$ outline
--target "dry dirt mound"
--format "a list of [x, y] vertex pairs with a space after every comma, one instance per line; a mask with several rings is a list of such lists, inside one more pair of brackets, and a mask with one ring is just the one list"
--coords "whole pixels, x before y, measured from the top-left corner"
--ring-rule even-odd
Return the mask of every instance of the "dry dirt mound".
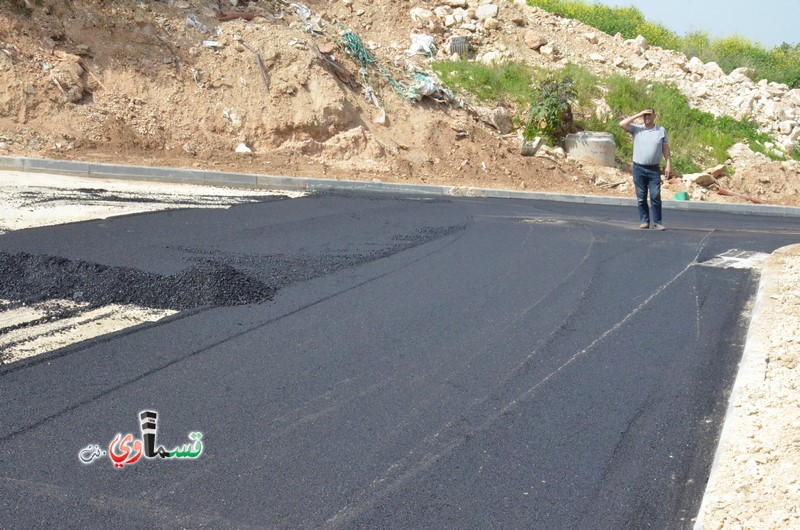
[[[521, 157], [517, 132], [497, 131], [468, 106], [426, 98], [416, 103], [402, 97], [373, 69], [366, 73], [333, 42], [347, 29], [356, 34], [389, 75], [408, 85], [413, 79], [412, 68], [425, 69], [425, 56], [407, 57], [411, 32], [433, 34], [440, 53], [449, 49], [449, 39], [468, 30], [446, 26], [444, 18], [420, 19], [418, 7], [453, 13], [445, 4], [472, 6], [464, 12], [471, 18], [484, 1], [448, 0], [432, 4], [378, 0], [308, 1], [301, 9], [277, 0], [217, 3], [198, 0], [136, 1], [43, 1], [25, 9], [4, 5], [0, 10], [0, 85], [8, 88], [0, 94], [0, 155], [20, 155], [179, 167], [199, 167], [276, 174], [630, 196], [626, 171], [601, 169], [568, 160], [558, 151], [543, 149], [537, 157]], [[492, 22], [471, 23], [473, 44], [484, 54], [558, 67], [561, 55], [592, 61], [590, 51], [604, 42], [582, 36], [576, 25], [566, 26], [555, 16], [526, 6], [502, 3]], [[773, 166], [766, 165], [730, 187], [762, 189], [767, 203], [800, 204], [800, 174], [793, 170], [779, 189], [760, 180]], [[553, 44], [550, 56], [525, 44], [529, 31], [537, 31]], [[721, 197], [711, 193], [704, 200], [743, 201], [742, 196]], [[668, 196], [684, 187], [667, 184]], [[376, 90], [378, 101], [370, 98], [368, 88]]]

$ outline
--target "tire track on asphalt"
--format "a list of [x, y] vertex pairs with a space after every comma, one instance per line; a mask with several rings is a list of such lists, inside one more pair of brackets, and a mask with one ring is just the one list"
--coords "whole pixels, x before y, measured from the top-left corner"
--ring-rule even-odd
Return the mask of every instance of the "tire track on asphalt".
[[21, 428], [12, 431], [0, 437], [0, 443], [5, 442], [19, 435], [35, 429], [51, 421], [98, 399], [134, 384], [150, 376], [200, 354], [210, 351], [219, 346], [235, 340], [243, 336], [332, 299], [346, 293], [360, 288], [380, 279], [396, 273], [405, 268], [447, 248], [463, 237], [472, 222], [471, 218], [466, 221], [463, 229], [455, 236], [441, 246], [432, 250], [413, 260], [376, 276], [367, 279], [317, 300], [231, 335], [197, 350], [192, 351], [107, 389], [90, 397], [81, 400], [58, 411]]
[[[714, 231], [713, 229], [700, 241], [698, 250], [693, 260], [618, 322], [597, 337], [587, 346], [573, 355], [565, 362], [523, 392], [514, 397], [498, 410], [490, 410], [482, 422], [475, 427], [467, 427], [461, 432], [446, 433], [447, 430], [457, 429], [460, 424], [466, 424], [460, 417], [445, 424], [442, 429], [424, 439], [410, 454], [423, 454], [423, 457], [412, 462], [410, 458], [391, 464], [383, 475], [376, 478], [360, 495], [361, 499], [342, 508], [326, 521], [325, 528], [341, 528], [346, 526], [358, 517], [378, 504], [389, 494], [397, 491], [410, 481], [452, 453], [476, 435], [490, 428], [498, 419], [509, 414], [522, 402], [530, 398], [536, 391], [625, 325], [628, 321], [643, 310], [646, 306], [674, 283], [696, 264], [698, 258]], [[515, 372], [523, 373], [525, 364], [538, 352], [534, 351], [518, 366]], [[473, 402], [469, 410], [473, 410], [488, 400], [490, 395], [481, 400]], [[572, 312], [554, 331], [550, 338], [570, 319]], [[585, 263], [591, 253], [588, 249], [581, 264]], [[574, 274], [580, 264], [570, 272]]]

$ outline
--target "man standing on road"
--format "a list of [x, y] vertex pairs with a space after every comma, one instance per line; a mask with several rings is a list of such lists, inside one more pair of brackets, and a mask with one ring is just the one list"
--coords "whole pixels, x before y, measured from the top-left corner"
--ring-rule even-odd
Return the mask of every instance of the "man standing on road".
[[[647, 196], [649, 191], [652, 213], [653, 228], [657, 230], [665, 230], [662, 219], [661, 183], [660, 164], [663, 155], [666, 160], [665, 176], [669, 178], [671, 174], [671, 156], [666, 131], [663, 127], [655, 125], [655, 111], [651, 108], [647, 108], [635, 115], [625, 118], [618, 125], [633, 136], [633, 166], [632, 170], [640, 218], [640, 228], [645, 229], [650, 228], [650, 213], [648, 207]], [[641, 117], [645, 125], [635, 125], [631, 123]]]

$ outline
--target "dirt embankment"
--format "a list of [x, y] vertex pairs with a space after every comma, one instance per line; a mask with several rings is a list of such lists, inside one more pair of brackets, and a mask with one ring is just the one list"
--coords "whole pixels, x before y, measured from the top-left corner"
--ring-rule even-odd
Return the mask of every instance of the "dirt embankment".
[[[0, 84], [7, 88], [0, 95], [0, 155], [65, 158], [172, 167], [200, 167], [259, 173], [628, 196], [632, 194], [625, 169], [608, 169], [568, 160], [558, 150], [542, 149], [536, 157], [521, 157], [517, 128], [490, 126], [491, 112], [425, 97], [415, 103], [393, 91], [386, 74], [406, 86], [413, 83], [413, 69], [424, 71], [427, 59], [424, 55], [408, 56], [411, 33], [432, 34], [440, 56], [448, 54], [451, 38], [469, 31], [477, 53], [559, 67], [567, 57], [578, 62], [612, 45], [609, 36], [586, 38], [582, 33], [587, 27], [523, 5], [502, 3], [492, 19], [468, 19], [461, 27], [447, 26], [450, 4], [465, 4], [465, 16], [473, 17], [484, 2], [452, 0], [431, 4], [377, 0], [309, 1], [306, 12], [275, 0], [216, 4], [194, 0], [104, 2], [43, 0], [26, 11], [4, 5], [0, 10]], [[737, 173], [725, 187], [767, 203], [800, 205], [800, 175], [793, 166], [767, 162], [743, 153]], [[362, 71], [334, 40], [349, 30], [378, 62]], [[536, 31], [550, 44], [534, 49], [526, 41]], [[744, 197], [711, 194], [703, 200], [745, 201]], [[420, 18], [420, 8], [438, 11], [442, 18]], [[667, 183], [666, 195], [685, 189], [682, 182]]]

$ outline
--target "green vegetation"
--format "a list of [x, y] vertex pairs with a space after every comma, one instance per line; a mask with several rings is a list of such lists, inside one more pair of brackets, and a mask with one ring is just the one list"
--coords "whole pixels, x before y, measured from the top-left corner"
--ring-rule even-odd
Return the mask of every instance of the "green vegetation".
[[[673, 169], [680, 174], [696, 172], [703, 168], [723, 163], [727, 158], [727, 150], [737, 142], [747, 141], [753, 150], [775, 157], [763, 147], [771, 138], [760, 132], [754, 123], [726, 117], [716, 117], [709, 113], [690, 108], [686, 99], [673, 85], [639, 82], [624, 76], [599, 77], [586, 68], [571, 64], [557, 71], [536, 69], [517, 63], [486, 65], [465, 61], [433, 63], [433, 68], [443, 82], [454, 91], [473, 94], [484, 104], [506, 104], [516, 108], [516, 123], [525, 125], [524, 137], [544, 136], [551, 145], [561, 143], [568, 132], [583, 130], [609, 132], [615, 137], [618, 160], [630, 161], [632, 153], [632, 143], [629, 135], [617, 125], [621, 119], [648, 107], [657, 109], [657, 123], [667, 128], [673, 155]], [[599, 119], [595, 114], [595, 100], [602, 96], [611, 108], [611, 115]], [[796, 150], [793, 157], [800, 159], [800, 152]]]
[[727, 74], [737, 67], [749, 67], [755, 70], [757, 78], [786, 84], [793, 88], [800, 88], [800, 43], [793, 45], [785, 43], [781, 46], [770, 50], [741, 36], [735, 36], [718, 39], [711, 38], [705, 32], [694, 32], [681, 37], [660, 24], [647, 21], [639, 10], [633, 7], [617, 8], [571, 0], [527, 0], [529, 5], [536, 6], [588, 24], [610, 35], [614, 35], [619, 32], [625, 39], [632, 39], [640, 35], [644, 36], [651, 45], [682, 52], [688, 57], [696, 56], [705, 62], [716, 62]]
[[591, 123], [592, 127], [598, 127], [614, 134], [620, 158], [628, 161], [632, 155], [632, 143], [629, 135], [618, 127], [618, 122], [621, 117], [633, 114], [644, 108], [653, 107], [657, 111], [657, 123], [667, 128], [673, 157], [673, 169], [679, 173], [696, 172], [703, 168], [722, 163], [727, 159], [727, 150], [737, 142], [747, 141], [752, 150], [770, 155], [764, 148], [764, 142], [770, 142], [770, 136], [760, 132], [755, 124], [749, 121], [741, 121], [728, 117], [716, 117], [709, 113], [690, 108], [686, 99], [674, 86], [665, 84], [637, 82], [619, 75], [608, 78], [605, 82], [608, 91], [606, 99], [614, 114], [604, 123]]
[[531, 101], [533, 92], [530, 84], [533, 70], [525, 65], [518, 63], [507, 63], [490, 67], [476, 63], [464, 61], [457, 62], [439, 62], [434, 65], [434, 70], [437, 74], [452, 90], [469, 93], [476, 97], [480, 101], [490, 101], [523, 105]]
[[531, 103], [527, 121], [523, 136], [526, 140], [530, 140], [542, 134], [552, 141], [561, 139], [574, 130], [573, 117], [571, 103], [578, 98], [574, 88], [574, 82], [568, 78], [561, 80], [550, 78], [540, 84], [538, 91]]

